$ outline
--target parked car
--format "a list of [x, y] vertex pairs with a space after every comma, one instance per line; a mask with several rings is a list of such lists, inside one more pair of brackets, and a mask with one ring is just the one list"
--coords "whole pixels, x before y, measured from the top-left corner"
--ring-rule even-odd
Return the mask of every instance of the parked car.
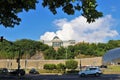
[[92, 75], [99, 76], [103, 73], [102, 72], [99, 67], [89, 67], [84, 70], [80, 71], [79, 71], [78, 75], [82, 77], [86, 76], [87, 75]]
[[32, 68], [29, 72], [29, 74], [39, 74], [39, 72], [34, 68]]
[[107, 65], [101, 65], [100, 68], [107, 68]]
[[8, 72], [9, 72], [7, 68], [1, 68], [0, 70], [0, 74], [8, 74]]
[[19, 69], [21, 70], [15, 69], [17, 70], [13, 70], [9, 72], [9, 74], [14, 75], [24, 76], [25, 74], [25, 70], [23, 69]]

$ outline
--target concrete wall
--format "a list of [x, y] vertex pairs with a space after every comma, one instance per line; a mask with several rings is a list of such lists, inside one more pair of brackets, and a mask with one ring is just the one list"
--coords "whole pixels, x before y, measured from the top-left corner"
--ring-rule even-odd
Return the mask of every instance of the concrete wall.
[[[26, 69], [36, 68], [39, 69], [43, 69], [44, 64], [54, 64], [65, 63], [66, 60], [22, 60], [24, 59], [20, 60], [21, 68]], [[81, 65], [84, 66], [91, 65], [96, 66], [100, 66], [102, 63], [102, 58], [100, 57], [97, 57], [93, 58], [88, 58], [80, 59], [76, 59], [74, 60], [78, 61], [78, 67], [80, 65], [80, 61], [81, 61]], [[4, 59], [5, 60], [0, 60], [0, 68], [6, 68], [13, 69], [17, 69], [18, 64], [17, 64], [16, 60]]]

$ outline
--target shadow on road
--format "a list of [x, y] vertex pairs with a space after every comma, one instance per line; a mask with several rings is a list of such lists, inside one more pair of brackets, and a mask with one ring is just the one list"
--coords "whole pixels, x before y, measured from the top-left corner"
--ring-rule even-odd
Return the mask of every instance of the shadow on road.
[[75, 75], [71, 74], [67, 74], [66, 76], [66, 74], [62, 75], [52, 75], [48, 74], [50, 75], [47, 75], [43, 74], [45, 75], [41, 74], [37, 75], [32, 75], [26, 74], [25, 76], [17, 77], [19, 76], [15, 76], [11, 75], [13, 76], [9, 75], [0, 75], [0, 80], [120, 80], [120, 74], [105, 74], [99, 77], [92, 76], [80, 77], [79, 76], [74, 74]]

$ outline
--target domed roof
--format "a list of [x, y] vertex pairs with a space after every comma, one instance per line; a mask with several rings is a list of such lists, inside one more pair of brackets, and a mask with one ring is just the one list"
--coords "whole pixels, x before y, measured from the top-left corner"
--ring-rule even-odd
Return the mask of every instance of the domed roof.
[[58, 38], [60, 37], [56, 36], [52, 39], [60, 39]]
[[53, 42], [62, 42], [62, 40], [60, 40], [58, 36], [55, 36], [52, 41]]
[[103, 57], [103, 63], [107, 64], [106, 63], [116, 62], [120, 62], [120, 48], [114, 48], [116, 49], [112, 49], [107, 52]]

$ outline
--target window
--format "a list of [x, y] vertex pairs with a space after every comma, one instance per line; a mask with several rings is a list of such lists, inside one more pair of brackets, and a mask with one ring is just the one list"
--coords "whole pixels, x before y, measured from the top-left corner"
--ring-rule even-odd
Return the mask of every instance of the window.
[[52, 45], [54, 47], [58, 47], [62, 46], [62, 42], [53, 42]]

